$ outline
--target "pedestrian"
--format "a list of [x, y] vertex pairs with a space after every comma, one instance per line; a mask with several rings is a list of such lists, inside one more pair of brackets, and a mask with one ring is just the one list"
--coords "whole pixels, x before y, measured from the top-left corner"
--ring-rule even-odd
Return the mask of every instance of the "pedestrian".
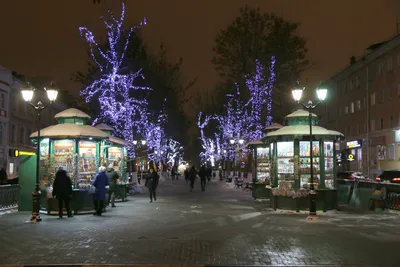
[[211, 180], [212, 174], [212, 168], [210, 167], [209, 166], [206, 170], [207, 175], [207, 179], [210, 183]]
[[149, 188], [150, 203], [153, 203], [153, 197], [155, 202], [157, 200], [156, 195], [156, 189], [158, 185], [159, 177], [157, 173], [158, 172], [155, 172], [153, 168], [150, 168], [150, 172], [146, 179], [145, 186]]
[[201, 184], [201, 189], [203, 193], [205, 190], [207, 175], [207, 171], [204, 165], [203, 165], [200, 170], [199, 173], [200, 180]]
[[173, 166], [171, 169], [171, 176], [172, 180], [174, 180], [176, 175], [175, 169]]
[[113, 167], [113, 164], [110, 164], [107, 169], [106, 172], [106, 174], [108, 178], [109, 189], [108, 194], [108, 201], [107, 206], [109, 206], [111, 201], [111, 207], [116, 207], [115, 204], [115, 195], [117, 188], [117, 183], [119, 176], [118, 174]]
[[194, 165], [193, 165], [190, 170], [189, 173], [190, 188], [190, 192], [192, 192], [194, 187], [194, 183], [197, 175], [197, 172]]
[[72, 198], [72, 193], [73, 193], [71, 180], [66, 171], [63, 167], [59, 167], [56, 173], [55, 178], [53, 185], [53, 189], [52, 193], [53, 197], [57, 198], [58, 202], [58, 212], [59, 218], [63, 218], [63, 203], [65, 203], [65, 208], [67, 212], [67, 216], [69, 217], [73, 217], [73, 216], [70, 209], [70, 201]]
[[184, 173], [186, 184], [188, 182], [189, 176], [189, 171], [187, 167], [184, 171]]
[[109, 185], [108, 182], [108, 178], [106, 174], [106, 168], [105, 166], [101, 166], [100, 168], [99, 166], [99, 171], [96, 176], [93, 182], [93, 186], [95, 187], [95, 192], [93, 196], [94, 205], [95, 211], [94, 215], [97, 216], [101, 216], [103, 211], [104, 201], [106, 197], [106, 186]]

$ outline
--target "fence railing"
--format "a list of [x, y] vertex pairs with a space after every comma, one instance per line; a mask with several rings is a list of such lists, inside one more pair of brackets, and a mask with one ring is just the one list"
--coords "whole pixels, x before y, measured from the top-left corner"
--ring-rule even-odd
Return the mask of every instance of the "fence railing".
[[0, 185], [0, 212], [2, 212], [18, 208], [18, 203], [20, 187], [19, 185]]

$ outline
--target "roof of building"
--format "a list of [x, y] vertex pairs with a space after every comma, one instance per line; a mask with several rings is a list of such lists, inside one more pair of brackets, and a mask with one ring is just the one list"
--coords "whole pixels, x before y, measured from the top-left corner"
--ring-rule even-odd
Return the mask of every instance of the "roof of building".
[[[309, 111], [303, 110], [304, 109], [299, 109], [295, 111], [286, 116], [286, 118], [301, 117], [308, 117], [309, 115]], [[317, 115], [313, 113], [311, 113], [313, 117], [317, 117]]]
[[[104, 139], [108, 139], [109, 135], [105, 132], [94, 127], [88, 125], [66, 124], [57, 124], [41, 129], [40, 135], [44, 138], [69, 138], [88, 137]], [[31, 138], [37, 137], [38, 132], [35, 132], [30, 135]]]
[[70, 108], [58, 113], [53, 117], [56, 118], [77, 118], [75, 117], [82, 118], [86, 118], [90, 119], [91, 117], [87, 114], [83, 112], [82, 111], [75, 108]]
[[95, 126], [94, 127], [101, 130], [112, 131], [113, 131], [113, 128], [112, 128], [106, 124], [102, 123], [100, 124], [99, 124]]
[[[299, 135], [308, 136], [310, 133], [310, 126], [308, 125], [294, 125], [290, 126], [286, 126], [278, 130], [271, 132], [266, 135], [266, 137], [279, 136]], [[339, 136], [337, 137], [343, 136], [343, 134], [339, 132], [331, 130], [329, 130], [320, 126], [312, 126], [312, 131], [313, 135]]]

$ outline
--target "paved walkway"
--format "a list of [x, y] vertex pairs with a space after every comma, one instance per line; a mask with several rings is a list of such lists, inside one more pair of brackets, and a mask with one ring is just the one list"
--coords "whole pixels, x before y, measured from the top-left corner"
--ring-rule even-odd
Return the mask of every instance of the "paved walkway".
[[252, 201], [250, 194], [228, 187], [218, 181], [208, 184], [206, 192], [200, 192], [198, 181], [196, 190], [191, 193], [183, 180], [167, 180], [160, 183], [157, 202], [149, 203], [146, 189], [143, 194], [130, 197], [128, 202], [120, 203], [101, 217], [89, 215], [80, 215], [60, 220], [57, 216], [44, 215], [41, 223], [33, 224], [25, 223], [29, 213], [16, 213], [0, 216], [0, 264], [124, 264], [205, 265], [333, 265], [357, 264], [364, 266], [398, 266], [400, 262], [400, 254], [396, 252], [400, 246], [400, 216], [391, 214], [352, 214], [341, 212], [329, 212], [320, 216], [319, 220], [312, 222], [306, 221], [306, 215], [287, 212], [277, 212], [266, 209], [264, 203], [256, 203]]

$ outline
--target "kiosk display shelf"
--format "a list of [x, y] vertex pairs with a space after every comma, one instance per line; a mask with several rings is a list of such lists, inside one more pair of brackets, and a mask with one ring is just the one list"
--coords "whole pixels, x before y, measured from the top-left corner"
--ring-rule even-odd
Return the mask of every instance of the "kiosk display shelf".
[[325, 169], [325, 187], [328, 188], [332, 189], [335, 187], [334, 182], [334, 166], [335, 162], [334, 161], [334, 150], [333, 152], [334, 147], [333, 142], [324, 142], [324, 151], [325, 161], [324, 165]]
[[97, 170], [97, 151], [95, 142], [85, 141], [79, 141], [79, 179], [77, 182], [79, 188], [83, 189], [87, 189], [91, 187], [91, 182], [96, 174]]
[[256, 165], [257, 163], [256, 169], [257, 177], [257, 182], [263, 182], [270, 183], [270, 169], [269, 152], [269, 148], [264, 148], [260, 147], [256, 149], [257, 153], [257, 160]]
[[278, 183], [278, 187], [287, 189], [294, 188], [295, 178], [294, 154], [294, 142], [277, 142], [277, 161]]

